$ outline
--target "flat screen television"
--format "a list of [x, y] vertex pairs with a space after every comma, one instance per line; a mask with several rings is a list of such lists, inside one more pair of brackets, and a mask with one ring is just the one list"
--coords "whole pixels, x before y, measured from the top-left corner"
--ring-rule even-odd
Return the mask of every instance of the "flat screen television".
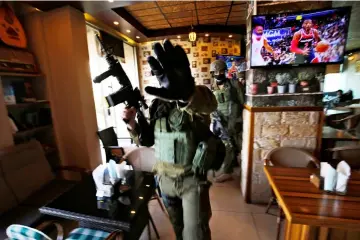
[[222, 60], [226, 63], [228, 70], [228, 75], [227, 77], [231, 79], [236, 79], [238, 74], [236, 74], [246, 70], [246, 67], [245, 58], [241, 56], [227, 55], [217, 55], [216, 58], [218, 60]]
[[321, 10], [316, 10], [293, 13], [284, 13], [273, 15], [256, 15], [252, 17], [251, 48], [250, 64], [252, 68], [274, 66], [293, 66], [304, 65], [327, 64], [336, 64], [343, 63], [349, 22], [351, 11], [351, 7], [344, 7], [342, 8], [337, 8]]

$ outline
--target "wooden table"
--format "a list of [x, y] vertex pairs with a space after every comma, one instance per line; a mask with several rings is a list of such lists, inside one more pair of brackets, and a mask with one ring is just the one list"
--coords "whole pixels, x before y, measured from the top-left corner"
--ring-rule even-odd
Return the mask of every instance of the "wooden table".
[[353, 112], [349, 109], [339, 110], [334, 109], [330, 109], [326, 111], [325, 115], [328, 116], [339, 115], [350, 114]]
[[319, 169], [297, 168], [285, 168], [265, 166], [265, 173], [276, 196], [286, 216], [285, 240], [311, 240], [315, 239], [322, 240], [331, 240], [335, 239], [348, 240], [359, 240], [360, 238], [360, 232], [360, 173], [353, 172], [349, 181], [348, 188], [348, 192], [346, 196], [341, 196], [333, 194], [329, 194], [316, 188], [309, 180], [311, 173], [318, 173]]

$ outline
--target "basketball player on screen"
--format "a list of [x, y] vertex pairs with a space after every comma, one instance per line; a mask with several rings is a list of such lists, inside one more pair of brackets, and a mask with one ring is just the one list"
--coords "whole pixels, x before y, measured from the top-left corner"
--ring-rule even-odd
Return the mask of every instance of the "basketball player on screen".
[[307, 19], [303, 21], [302, 27], [299, 31], [295, 32], [292, 40], [291, 45], [290, 51], [295, 53], [295, 64], [312, 63], [319, 63], [319, 58], [315, 56], [314, 48], [321, 40], [319, 32], [314, 28], [313, 29], [313, 24], [311, 19]]
[[253, 30], [252, 36], [251, 57], [252, 66], [263, 66], [267, 64], [261, 54], [261, 51], [263, 47], [270, 53], [272, 54], [275, 59], [277, 55], [274, 51], [273, 48], [269, 45], [267, 40], [263, 33], [264, 29], [263, 25], [259, 20], [257, 21], [253, 21], [255, 26]]

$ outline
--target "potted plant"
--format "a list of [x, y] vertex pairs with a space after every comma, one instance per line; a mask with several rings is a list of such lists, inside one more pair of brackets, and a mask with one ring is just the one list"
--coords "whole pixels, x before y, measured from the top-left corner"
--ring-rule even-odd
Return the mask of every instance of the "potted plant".
[[314, 77], [318, 80], [320, 88], [320, 91], [323, 92], [324, 86], [324, 79], [325, 75], [324, 77], [323, 73], [320, 73], [318, 74]]
[[291, 93], [295, 93], [296, 91], [296, 86], [298, 82], [298, 79], [296, 78], [292, 78], [294, 79], [289, 79], [289, 87], [288, 92]]
[[309, 81], [310, 81], [314, 78], [314, 74], [310, 72], [299, 72], [298, 74], [298, 78], [300, 82], [300, 87], [301, 85], [302, 92], [310, 92], [310, 90]]
[[269, 86], [267, 86], [267, 90], [268, 94], [273, 94], [274, 92], [274, 90], [277, 86], [278, 85], [275, 76], [276, 78], [276, 74], [274, 73], [270, 73], [268, 74], [269, 82]]
[[276, 75], [276, 80], [278, 85], [277, 87], [278, 93], [283, 94], [285, 93], [286, 85], [286, 84], [290, 78], [291, 77], [289, 73], [279, 73], [277, 74]]

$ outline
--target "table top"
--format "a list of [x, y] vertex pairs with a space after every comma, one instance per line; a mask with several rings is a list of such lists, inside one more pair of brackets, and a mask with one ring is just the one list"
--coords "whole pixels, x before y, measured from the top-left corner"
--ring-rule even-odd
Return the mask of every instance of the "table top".
[[352, 111], [348, 109], [340, 110], [332, 109], [330, 109], [326, 111], [325, 115], [327, 116], [334, 115], [338, 115], [352, 113]]
[[346, 196], [342, 196], [334, 194], [330, 194], [316, 188], [310, 181], [310, 175], [314, 173], [319, 173], [319, 169], [299, 168], [286, 168], [265, 166], [265, 172], [272, 188], [274, 191], [279, 202], [283, 209], [288, 221], [293, 224], [301, 224], [334, 228], [353, 229], [360, 229], [360, 172], [353, 172], [348, 183], [348, 191]]
[[333, 128], [328, 126], [324, 126], [323, 129], [322, 134], [322, 138], [325, 139], [330, 139], [340, 141], [360, 141], [358, 140], [360, 139], [355, 136], [344, 130], [341, 130]]
[[127, 203], [124, 201], [121, 202], [116, 199], [112, 199], [110, 210], [101, 209], [98, 205], [99, 203], [96, 194], [96, 187], [92, 176], [89, 176], [69, 190], [45, 206], [39, 209], [41, 213], [82, 222], [89, 222], [95, 224], [102, 224], [125, 231], [130, 231], [132, 224], [142, 214], [148, 214], [147, 205], [153, 194], [155, 187], [155, 183], [153, 174], [144, 172], [128, 171], [127, 183], [132, 187], [123, 197], [123, 199], [127, 198], [131, 202]]

